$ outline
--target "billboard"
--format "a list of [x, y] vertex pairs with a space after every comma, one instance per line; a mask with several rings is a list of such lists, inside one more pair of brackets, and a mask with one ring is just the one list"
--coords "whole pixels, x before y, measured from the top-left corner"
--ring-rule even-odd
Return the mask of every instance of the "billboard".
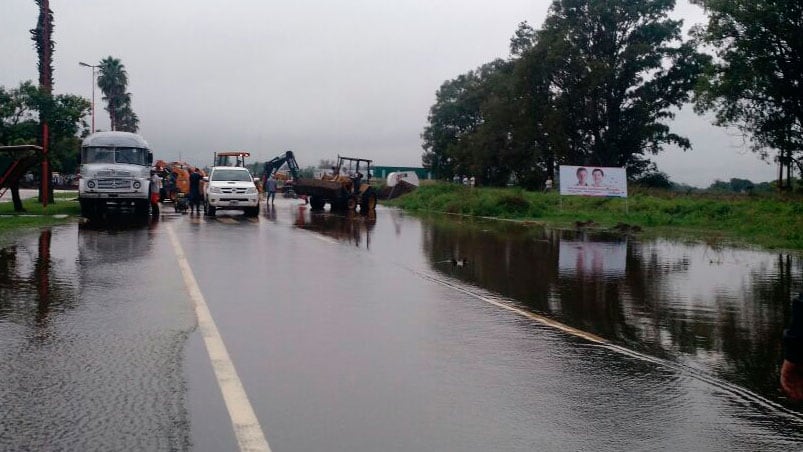
[[622, 278], [626, 273], [627, 241], [611, 242], [577, 241], [561, 240], [559, 247], [559, 275], [581, 278], [589, 277]]
[[615, 197], [627, 198], [627, 181], [625, 168], [611, 167], [581, 166], [566, 166], [562, 165], [559, 167], [560, 195]]

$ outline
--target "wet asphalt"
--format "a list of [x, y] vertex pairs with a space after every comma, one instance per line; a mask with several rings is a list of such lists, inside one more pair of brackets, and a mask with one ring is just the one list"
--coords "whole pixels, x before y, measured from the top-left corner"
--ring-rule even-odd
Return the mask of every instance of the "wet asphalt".
[[[440, 227], [384, 207], [370, 217], [312, 213], [296, 200], [281, 199], [256, 220], [222, 212], [215, 219], [164, 211], [159, 221], [136, 227], [93, 228], [69, 225], [19, 237], [0, 254], [0, 450], [236, 450], [237, 442], [168, 237], [168, 227], [176, 233], [271, 448], [276, 451], [671, 450], [794, 450], [803, 447], [803, 420], [797, 411], [693, 362], [690, 366], [651, 345], [633, 344], [632, 334], [621, 337], [565, 313], [550, 316], [614, 343], [610, 346], [495, 305], [515, 306], [536, 314], [547, 310], [528, 308], [521, 283], [496, 277], [499, 287], [483, 283], [482, 276], [510, 263], [517, 250], [498, 247], [468, 252], [464, 226]], [[539, 280], [547, 272], [534, 265], [514, 280]], [[602, 280], [623, 278], [616, 263], [602, 269]], [[468, 232], [486, 246], [494, 242], [480, 231]], [[477, 255], [503, 256], [501, 261]]]

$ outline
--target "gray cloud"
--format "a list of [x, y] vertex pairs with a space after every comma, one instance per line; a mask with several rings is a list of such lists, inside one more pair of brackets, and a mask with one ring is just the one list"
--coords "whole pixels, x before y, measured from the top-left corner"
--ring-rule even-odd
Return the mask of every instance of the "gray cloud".
[[[120, 58], [128, 70], [134, 109], [141, 118], [141, 131], [161, 159], [183, 158], [197, 165], [211, 161], [212, 152], [229, 149], [247, 149], [260, 161], [292, 148], [303, 166], [339, 154], [359, 155], [389, 165], [420, 165], [420, 135], [435, 93], [442, 82], [508, 53], [508, 40], [522, 19], [537, 27], [542, 22], [550, 2], [519, 0], [491, 3], [475, 0], [409, 0], [390, 3], [355, 0], [332, 2], [305, 0], [290, 2], [196, 0], [192, 1], [50, 0], [56, 22], [55, 91], [90, 96], [90, 72], [77, 61], [93, 63], [108, 55]], [[658, 158], [660, 166], [677, 181], [703, 185], [715, 179], [749, 175], [758, 180], [770, 179], [774, 171], [751, 155], [743, 156], [716, 138], [726, 133], [709, 125], [706, 119], [684, 114], [677, 119], [677, 130], [690, 136], [696, 149], [686, 153], [671, 150]], [[0, 22], [0, 85], [13, 86], [25, 79], [36, 79], [36, 57], [27, 31], [34, 26], [38, 10], [31, 0], [5, 0]], [[703, 20], [700, 10], [681, 1], [676, 14], [691, 22]], [[108, 119], [98, 94], [97, 126], [108, 129]]]

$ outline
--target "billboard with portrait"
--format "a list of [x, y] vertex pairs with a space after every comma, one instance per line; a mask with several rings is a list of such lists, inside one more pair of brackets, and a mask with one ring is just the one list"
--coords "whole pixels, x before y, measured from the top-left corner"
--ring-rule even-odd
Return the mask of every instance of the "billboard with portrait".
[[604, 242], [606, 241], [561, 240], [559, 247], [559, 275], [579, 278], [588, 277], [611, 278], [623, 278], [626, 274], [627, 250], [627, 240]]
[[625, 168], [588, 166], [569, 166], [561, 165], [559, 169], [560, 195], [615, 197], [627, 198], [627, 181]]

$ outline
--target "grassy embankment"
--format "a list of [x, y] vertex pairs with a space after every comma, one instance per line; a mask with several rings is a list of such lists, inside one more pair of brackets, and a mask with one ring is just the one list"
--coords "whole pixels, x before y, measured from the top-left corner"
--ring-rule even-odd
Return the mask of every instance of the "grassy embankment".
[[[0, 203], [0, 234], [22, 228], [33, 228], [65, 223], [73, 220], [80, 215], [80, 207], [76, 199], [76, 193], [64, 192], [56, 192], [55, 197], [55, 202], [50, 204], [45, 208], [34, 198], [23, 200], [23, 206], [27, 212], [14, 212], [13, 205], [10, 201]], [[7, 193], [3, 196], [10, 198], [11, 194]]]
[[529, 192], [513, 188], [470, 188], [444, 183], [424, 185], [416, 191], [388, 203], [411, 211], [426, 212], [439, 212], [474, 216], [531, 221], [555, 227], [573, 227], [612, 228], [619, 224], [641, 227], [644, 235], [682, 237], [714, 243], [729, 242], [757, 245], [768, 248], [803, 249], [803, 199], [799, 196], [784, 197], [777, 195], [758, 196], [734, 195], [692, 195], [650, 190], [631, 190], [629, 199], [569, 197], [561, 197], [556, 193]]

